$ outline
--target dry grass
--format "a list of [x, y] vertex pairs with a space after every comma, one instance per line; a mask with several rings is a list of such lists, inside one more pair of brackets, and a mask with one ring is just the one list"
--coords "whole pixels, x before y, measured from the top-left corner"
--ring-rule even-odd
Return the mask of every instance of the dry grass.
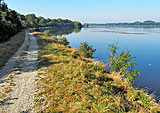
[[103, 112], [112, 113], [123, 113], [127, 112], [134, 113], [145, 113], [152, 112], [158, 113], [160, 106], [154, 102], [150, 99], [148, 94], [142, 90], [138, 90], [134, 89], [132, 85], [122, 78], [119, 73], [111, 73], [113, 74], [107, 73], [106, 67], [103, 63], [87, 58], [83, 57], [83, 55], [79, 54], [75, 49], [68, 46], [62, 44], [56, 43], [52, 37], [45, 36], [40, 33], [36, 34], [35, 32], [38, 42], [40, 51], [39, 54], [39, 60], [41, 61], [39, 64], [39, 72], [37, 82], [37, 100], [35, 98], [36, 106], [40, 112], [62, 112], [69, 113], [78, 112], [87, 113], [91, 112], [96, 113], [105, 113]]
[[24, 42], [25, 36], [25, 30], [23, 30], [23, 31], [17, 34], [11, 38], [6, 42], [0, 43], [0, 67], [1, 69], [4, 65], [9, 59], [9, 58], [13, 56], [14, 54], [22, 44]]

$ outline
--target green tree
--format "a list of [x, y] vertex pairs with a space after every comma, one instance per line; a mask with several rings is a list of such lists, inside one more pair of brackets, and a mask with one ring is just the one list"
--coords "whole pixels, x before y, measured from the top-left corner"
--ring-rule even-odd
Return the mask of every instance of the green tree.
[[67, 39], [68, 38], [62, 37], [64, 38], [60, 38], [60, 43], [66, 45], [70, 44], [69, 43]]
[[48, 30], [46, 30], [42, 33], [47, 36], [51, 36], [52, 35], [50, 31]]
[[111, 72], [120, 72], [123, 77], [128, 79], [126, 80], [131, 83], [132, 83], [137, 76], [141, 74], [136, 70], [134, 70], [135, 65], [136, 67], [136, 62], [132, 60], [136, 58], [134, 57], [132, 57], [129, 50], [125, 50], [124, 52], [124, 50], [119, 54], [121, 55], [118, 55], [117, 50], [119, 49], [118, 47], [118, 43], [115, 44], [117, 45], [113, 44], [109, 44], [109, 48], [108, 49], [110, 52], [109, 58], [110, 57], [109, 61], [108, 65], [109, 64], [108, 66]]
[[60, 19], [62, 18], [56, 19], [50, 19], [48, 18], [46, 19], [42, 17], [36, 17], [36, 15], [34, 14], [22, 15], [13, 10], [9, 9], [8, 8], [6, 4], [1, 4], [0, 7], [0, 37], [0, 41], [4, 41], [10, 39], [8, 38], [14, 35], [23, 28], [26, 27], [36, 27], [34, 28], [43, 27], [61, 27], [68, 26], [72, 28], [76, 27], [81, 26], [80, 22], [74, 22], [70, 20], [66, 19]]
[[86, 42], [83, 43], [82, 42], [79, 48], [78, 47], [78, 52], [79, 52], [84, 56], [88, 58], [90, 58], [91, 56], [91, 59], [93, 55], [96, 50], [96, 49], [91, 46], [88, 46], [90, 45]]
[[80, 22], [76, 21], [74, 21], [74, 27], [77, 28], [81, 28], [82, 26], [82, 24]]
[[6, 4], [1, 4], [0, 7], [0, 30], [1, 28], [0, 33], [0, 42], [8, 40], [10, 37], [14, 35], [21, 30], [22, 27], [21, 22], [19, 18], [19, 14], [15, 11], [10, 9], [9, 10]]
[[36, 14], [29, 14], [25, 16], [26, 22], [29, 23], [30, 26], [28, 27], [32, 27], [33, 25], [33, 27], [37, 26], [36, 19], [38, 18], [34, 15]]

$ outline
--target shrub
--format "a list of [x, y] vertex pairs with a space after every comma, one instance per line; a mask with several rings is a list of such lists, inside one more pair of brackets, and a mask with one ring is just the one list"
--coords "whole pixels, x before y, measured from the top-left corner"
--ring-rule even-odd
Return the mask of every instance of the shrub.
[[58, 41], [58, 38], [55, 36], [53, 36], [53, 40], [56, 41]]
[[64, 38], [60, 38], [60, 43], [66, 45], [70, 44], [69, 43], [67, 39], [68, 38], [62, 37]]
[[52, 35], [50, 31], [46, 30], [42, 33], [45, 35], [50, 36]]
[[83, 57], [78, 58], [81, 54], [74, 48], [69, 48], [63, 45], [56, 43], [48, 43], [48, 40], [53, 40], [51, 38], [46, 36], [36, 35], [40, 49], [40, 54], [41, 63], [39, 66], [39, 71], [37, 81], [37, 89], [38, 91], [35, 96], [35, 109], [38, 112], [50, 113], [57, 112], [80, 112], [85, 113], [89, 112], [94, 113], [98, 112], [101, 113], [127, 113], [125, 112], [132, 113], [152, 113], [156, 112], [159, 106], [154, 103], [152, 107], [152, 103], [146, 92], [136, 90], [136, 89], [123, 80], [119, 80], [119, 73], [114, 79], [114, 74], [110, 74], [106, 73], [106, 67], [103, 63], [97, 62], [91, 59], [87, 59]]
[[85, 43], [81, 43], [80, 47], [78, 48], [78, 52], [79, 52], [83, 55], [88, 58], [92, 57], [94, 53], [94, 52], [97, 50], [92, 47], [94, 46], [89, 46], [87, 42], [83, 42]]
[[132, 57], [129, 50], [125, 50], [125, 51], [123, 50], [120, 55], [117, 54], [117, 50], [119, 49], [117, 45], [119, 44], [117, 42], [115, 46], [115, 44], [109, 44], [109, 48], [108, 49], [110, 52], [109, 67], [110, 71], [119, 72], [121, 72], [121, 76], [122, 74], [125, 79], [126, 77], [128, 82], [133, 82], [134, 80], [137, 76], [137, 75], [141, 75], [140, 74], [137, 70], [133, 70], [133, 69], [136, 65], [136, 62], [132, 60], [136, 58], [134, 57]]

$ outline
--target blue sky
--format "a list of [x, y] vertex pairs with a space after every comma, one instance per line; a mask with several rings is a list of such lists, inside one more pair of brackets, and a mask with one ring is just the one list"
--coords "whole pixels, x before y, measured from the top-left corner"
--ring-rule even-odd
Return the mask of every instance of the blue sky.
[[35, 13], [37, 17], [38, 16], [42, 16], [46, 18], [65, 18], [73, 20], [77, 20], [83, 23], [100, 23], [121, 22], [129, 22], [140, 21], [149, 20], [160, 21], [160, 0], [3, 0], [8, 4], [9, 8], [14, 9], [22, 14]]

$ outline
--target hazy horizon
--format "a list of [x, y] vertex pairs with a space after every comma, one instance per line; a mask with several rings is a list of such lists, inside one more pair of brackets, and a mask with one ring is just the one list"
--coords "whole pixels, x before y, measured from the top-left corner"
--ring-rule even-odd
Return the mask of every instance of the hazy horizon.
[[61, 18], [75, 20], [79, 21], [83, 23], [111, 23], [126, 22], [145, 21], [147, 20], [160, 21], [160, 6], [159, 8], [160, 1], [156, 0], [124, 0], [114, 0], [110, 1], [106, 0], [99, 0], [101, 1], [95, 0], [83, 0], [79, 1], [71, 0], [66, 1], [64, 0], [51, 0], [53, 1], [45, 0], [33, 0], [35, 1], [29, 0], [25, 1], [19, 0], [15, 1], [11, 0], [4, 0], [7, 4], [9, 8], [13, 9], [22, 14], [28, 14], [33, 13], [37, 15], [35, 16], [42, 16], [46, 18]]

